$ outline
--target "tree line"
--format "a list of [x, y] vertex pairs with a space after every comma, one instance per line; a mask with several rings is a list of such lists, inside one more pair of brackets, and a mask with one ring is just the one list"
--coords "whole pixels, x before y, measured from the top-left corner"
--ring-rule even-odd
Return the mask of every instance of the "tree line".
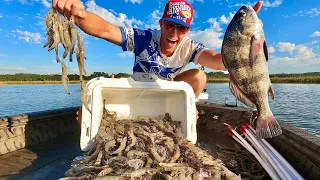
[[[306, 73], [296, 73], [288, 74], [284, 73], [278, 74], [270, 74], [271, 81], [274, 83], [320, 83], [320, 72], [310, 72]], [[0, 81], [61, 81], [61, 74], [35, 74], [21, 73], [16, 74], [0, 74]], [[223, 72], [206, 72], [208, 82], [220, 83], [228, 82], [228, 74], [224, 74]], [[84, 80], [89, 80], [96, 77], [104, 77], [108, 78], [112, 75], [105, 72], [95, 72], [88, 76], [84, 76]], [[69, 74], [68, 76], [70, 81], [79, 81], [79, 74]], [[119, 78], [123, 77], [126, 78], [131, 76], [133, 74], [123, 73], [114, 74], [115, 78]]]
[[[61, 75], [59, 74], [43, 74], [45, 75], [39, 74], [33, 74], [23, 73], [19, 73], [17, 74], [0, 74], [0, 81], [61, 81]], [[89, 80], [96, 77], [104, 77], [108, 78], [111, 77], [112, 74], [108, 75], [110, 74], [103, 72], [95, 72], [88, 76], [84, 76], [84, 80]], [[79, 75], [77, 74], [69, 74], [68, 77], [70, 81], [78, 81], [79, 79]], [[126, 73], [117, 73], [119, 74], [115, 74], [115, 78], [128, 77], [132, 76], [131, 75]]]
[[[307, 73], [296, 73], [288, 74], [284, 73], [276, 74], [270, 74], [270, 78], [272, 83], [299, 83], [301, 84], [306, 83], [310, 84], [308, 83], [320, 84], [320, 72], [309, 72]], [[208, 82], [213, 83], [224, 83], [229, 82], [229, 78], [228, 74], [224, 74], [223, 72], [209, 72], [211, 73], [206, 73], [207, 75]]]

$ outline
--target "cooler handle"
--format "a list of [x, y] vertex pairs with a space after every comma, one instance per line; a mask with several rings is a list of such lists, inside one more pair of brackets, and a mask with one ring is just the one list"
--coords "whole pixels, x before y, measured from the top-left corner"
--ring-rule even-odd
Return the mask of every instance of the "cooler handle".
[[146, 82], [155, 82], [158, 78], [155, 74], [151, 73], [135, 72], [135, 74], [134, 72], [132, 76], [131, 76], [133, 80], [137, 81]]

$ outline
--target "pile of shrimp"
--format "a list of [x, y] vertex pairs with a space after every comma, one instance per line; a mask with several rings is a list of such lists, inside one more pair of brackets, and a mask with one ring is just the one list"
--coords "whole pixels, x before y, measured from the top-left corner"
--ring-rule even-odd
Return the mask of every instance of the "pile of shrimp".
[[187, 140], [181, 131], [180, 122], [172, 121], [169, 114], [158, 118], [139, 117], [132, 119], [124, 119], [118, 120], [116, 113], [107, 111], [105, 108], [103, 117], [97, 134], [89, 151], [84, 154], [84, 158], [80, 161], [75, 159], [71, 167], [66, 173], [66, 177], [60, 180], [81, 179], [176, 179], [187, 179], [191, 180], [212, 179], [239, 179], [241, 178], [229, 170], [224, 166], [221, 160], [216, 159], [207, 152]]

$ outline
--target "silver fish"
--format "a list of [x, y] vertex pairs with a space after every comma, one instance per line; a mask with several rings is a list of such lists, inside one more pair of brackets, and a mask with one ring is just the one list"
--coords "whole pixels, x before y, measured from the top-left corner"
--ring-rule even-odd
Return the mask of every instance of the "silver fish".
[[256, 106], [258, 112], [258, 116], [256, 120], [257, 139], [267, 138], [271, 138], [276, 136], [282, 134], [281, 128], [274, 116], [269, 106], [268, 99], [268, 94], [275, 100], [274, 93], [269, 76], [268, 67], [268, 51], [263, 29], [256, 13], [251, 6], [242, 6], [237, 12], [228, 26], [224, 38], [222, 46], [222, 57], [224, 65], [228, 69], [230, 78], [229, 86], [231, 91], [240, 101], [249, 106], [252, 107]]

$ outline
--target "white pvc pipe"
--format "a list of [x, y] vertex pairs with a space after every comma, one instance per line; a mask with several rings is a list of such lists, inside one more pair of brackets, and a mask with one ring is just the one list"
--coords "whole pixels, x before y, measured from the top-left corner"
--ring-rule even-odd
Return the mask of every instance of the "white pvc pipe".
[[229, 134], [230, 138], [231, 137], [234, 139], [240, 144], [244, 147], [251, 153], [253, 154], [252, 150], [249, 148], [239, 139], [233, 134], [232, 133], [231, 131]]
[[249, 152], [251, 152], [263, 167], [267, 172], [273, 180], [280, 180], [280, 179], [277, 173], [271, 169], [269, 165], [268, 165], [264, 162], [256, 151], [248, 144], [246, 140], [241, 137], [231, 126], [226, 124], [228, 126], [229, 130], [231, 130], [235, 136], [236, 135], [239, 139], [240, 140], [241, 140], [245, 146], [243, 147], [246, 147], [250, 149]]
[[291, 180], [291, 179], [296, 180], [297, 180], [297, 179], [294, 174], [290, 172], [289, 168], [284, 164], [283, 164], [279, 158], [269, 149], [262, 143], [261, 144], [262, 146], [273, 159], [278, 163], [280, 163], [280, 164], [283, 168], [283, 170], [287, 172], [290, 177], [288, 178]]
[[275, 161], [276, 160], [272, 158], [262, 146], [258, 140], [256, 139], [255, 135], [252, 134], [250, 130], [244, 127], [244, 130], [247, 135], [249, 135], [252, 140], [253, 140], [254, 144], [256, 144], [263, 154], [271, 164], [271, 165], [283, 180], [290, 179], [291, 179], [291, 177], [288, 173], [282, 166], [281, 164]]
[[243, 133], [250, 143], [254, 146], [256, 150], [259, 154], [262, 159], [275, 171], [276, 171], [274, 167], [273, 167], [271, 163], [263, 153], [261, 149], [257, 146], [250, 136], [246, 135], [248, 134], [244, 132]]
[[[281, 162], [289, 169], [291, 173], [293, 173], [295, 177], [299, 180], [304, 180], [304, 179], [291, 165], [291, 163], [290, 165], [284, 157], [283, 159], [283, 156], [268, 143], [265, 139], [261, 139], [262, 143], [269, 149], [271, 150], [273, 154], [275, 154], [278, 159], [280, 159]], [[252, 132], [255, 133], [257, 132], [248, 124], [247, 123], [247, 127], [249, 127]]]

